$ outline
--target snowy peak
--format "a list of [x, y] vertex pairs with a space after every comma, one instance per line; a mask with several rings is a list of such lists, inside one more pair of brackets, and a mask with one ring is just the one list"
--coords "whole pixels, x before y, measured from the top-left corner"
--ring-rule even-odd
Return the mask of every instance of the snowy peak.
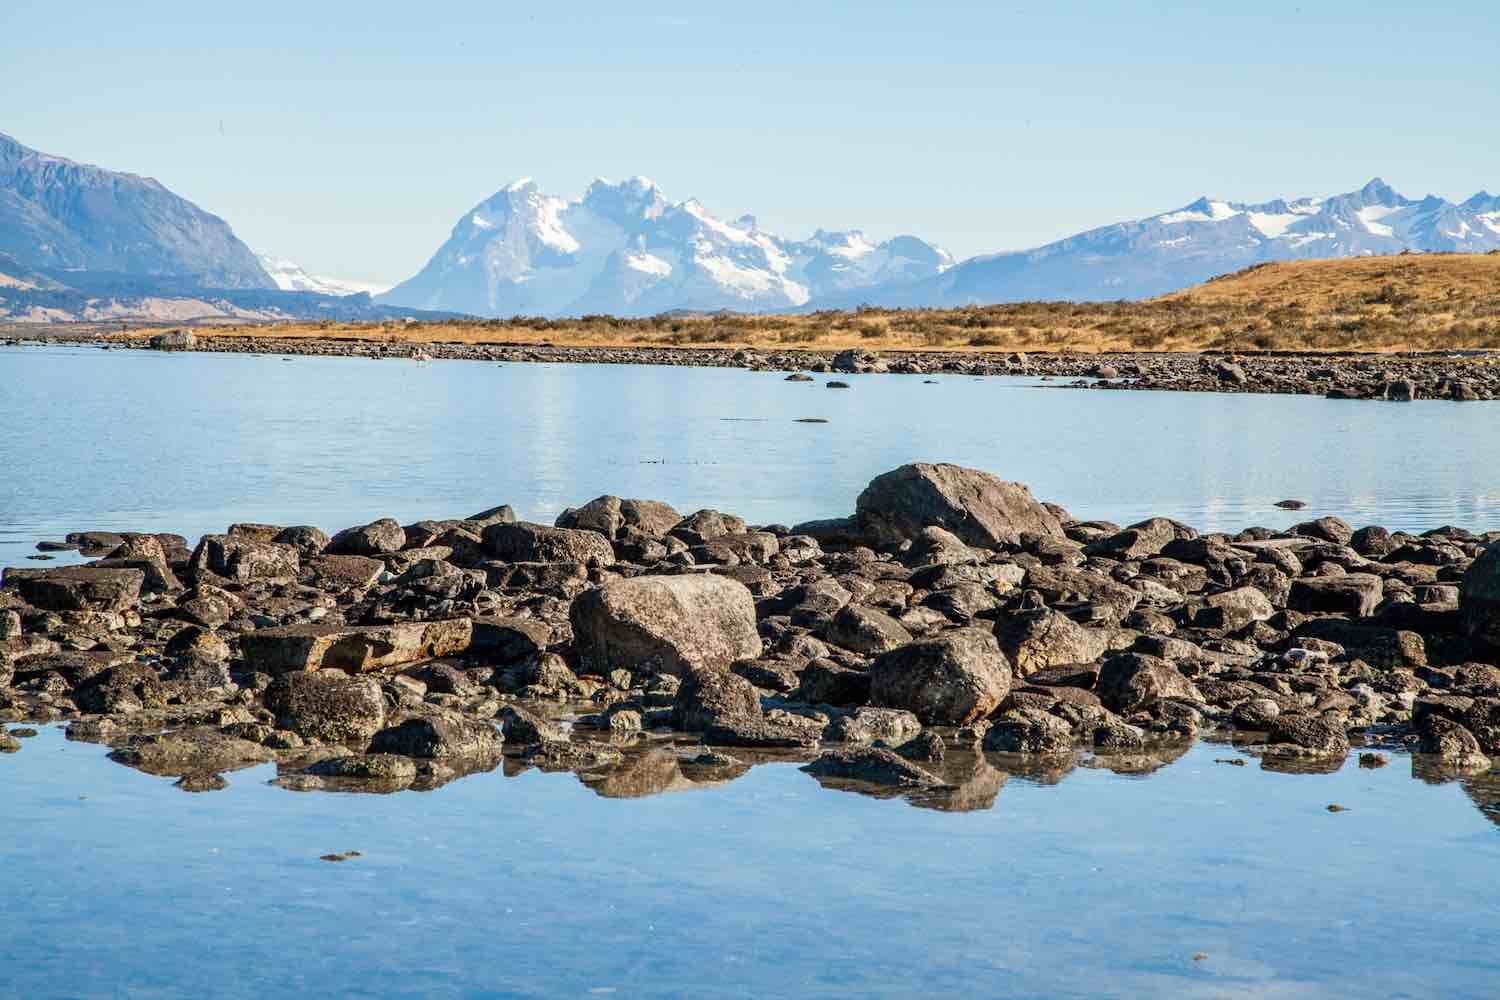
[[575, 200], [543, 193], [529, 178], [512, 183], [466, 213], [423, 271], [382, 297], [382, 301], [496, 316], [609, 314], [646, 315], [678, 309], [763, 311], [799, 307], [820, 296], [935, 276], [953, 263], [948, 253], [911, 235], [876, 244], [859, 231], [818, 231], [807, 241], [788, 240], [762, 229], [751, 213], [726, 222], [696, 198], [672, 202], [652, 180], [638, 175], [616, 183], [599, 177]]
[[386, 291], [390, 285], [352, 281], [310, 275], [298, 263], [266, 254], [257, 254], [257, 259], [265, 271], [280, 290], [306, 292], [338, 296], [347, 296], [361, 294], [375, 295]]

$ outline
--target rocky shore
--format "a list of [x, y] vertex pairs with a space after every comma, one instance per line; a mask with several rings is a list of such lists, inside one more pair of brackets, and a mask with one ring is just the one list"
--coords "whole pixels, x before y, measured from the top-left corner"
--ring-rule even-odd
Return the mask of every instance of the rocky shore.
[[[602, 795], [637, 795], [732, 780], [760, 761], [797, 761], [821, 783], [944, 809], [988, 808], [1009, 773], [1056, 780], [1078, 765], [1144, 773], [1180, 757], [1198, 737], [1229, 741], [1275, 770], [1331, 773], [1358, 747], [1366, 767], [1385, 763], [1381, 748], [1412, 752], [1421, 777], [1437, 780], [1485, 775], [1500, 745], [1500, 539], [1449, 526], [1417, 536], [1320, 517], [1285, 531], [1204, 534], [1162, 517], [1127, 526], [1076, 519], [1017, 484], [958, 466], [912, 464], [875, 478], [848, 518], [757, 528], [718, 510], [682, 514], [661, 502], [601, 496], [545, 525], [520, 521], [506, 505], [460, 519], [362, 524], [330, 536], [315, 527], [238, 524], [190, 544], [179, 535], [79, 532], [58, 543], [99, 558], [81, 567], [6, 569], [0, 589], [0, 718], [17, 725], [66, 721], [68, 738], [109, 744], [113, 760], [200, 791], [224, 787], [226, 772], [272, 762], [287, 789], [385, 791], [428, 788], [494, 768], [572, 771]], [[0, 731], [0, 751], [24, 751], [27, 728]]]
[[1500, 398], [1500, 355], [1475, 352], [1444, 354], [1388, 354], [1068, 353], [1003, 353], [928, 351], [840, 351], [741, 349], [701, 347], [580, 347], [492, 343], [405, 343], [370, 340], [228, 336], [182, 330], [147, 338], [100, 340], [97, 333], [49, 334], [50, 341], [84, 343], [116, 349], [193, 350], [252, 354], [351, 357], [381, 360], [422, 358], [510, 363], [578, 363], [740, 368], [771, 372], [850, 374], [866, 373], [1004, 375], [1066, 380], [1069, 388], [1299, 394], [1341, 399], [1478, 401]]

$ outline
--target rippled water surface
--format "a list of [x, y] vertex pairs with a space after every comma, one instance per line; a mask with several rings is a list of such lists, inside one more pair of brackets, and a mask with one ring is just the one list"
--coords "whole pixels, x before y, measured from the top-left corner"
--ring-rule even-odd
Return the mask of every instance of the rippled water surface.
[[[1500, 777], [1423, 781], [1403, 755], [1384, 768], [1302, 776], [1216, 763], [1240, 752], [1204, 743], [1150, 774], [1117, 774], [1089, 759], [1044, 773], [1008, 774], [1004, 760], [972, 758], [959, 812], [823, 788], [793, 763], [768, 763], [722, 785], [493, 770], [429, 791], [377, 795], [297, 793], [270, 786], [271, 766], [232, 773], [228, 790], [190, 795], [46, 728], [0, 765], [0, 982], [16, 997], [531, 996], [1494, 997], [1500, 990]], [[856, 375], [848, 392], [738, 370], [401, 362], [0, 348], [0, 565], [19, 562], [38, 540], [85, 528], [172, 530], [192, 536], [243, 520], [324, 525], [462, 515], [506, 501], [534, 520], [605, 492], [725, 509], [762, 523], [846, 514], [870, 477], [909, 460], [945, 460], [990, 469], [1086, 516], [1126, 521], [1163, 513], [1209, 529], [1280, 524], [1321, 512], [1410, 530], [1450, 523], [1500, 529], [1500, 410], [1486, 404], [1330, 402], [1314, 398], [1066, 391], [1028, 380]], [[1308, 501], [1309, 515], [1274, 509], [1283, 497]], [[348, 849], [361, 856], [333, 864], [318, 856]]]
[[1084, 516], [1127, 522], [1160, 513], [1209, 529], [1288, 525], [1300, 517], [1271, 506], [1283, 498], [1307, 500], [1310, 512], [1411, 530], [1453, 523], [1477, 529], [1500, 528], [1500, 408], [1484, 404], [1350, 402], [1307, 397], [1066, 390], [1030, 379], [843, 375], [854, 387], [846, 391], [734, 369], [387, 361], [0, 347], [0, 541], [0, 563], [12, 563], [39, 538], [82, 529], [167, 530], [194, 536], [239, 521], [310, 523], [333, 529], [374, 519], [458, 516], [508, 502], [525, 518], [544, 519], [602, 493], [666, 500], [686, 511], [709, 505], [763, 524], [844, 515], [870, 478], [906, 461], [949, 461], [988, 469]]

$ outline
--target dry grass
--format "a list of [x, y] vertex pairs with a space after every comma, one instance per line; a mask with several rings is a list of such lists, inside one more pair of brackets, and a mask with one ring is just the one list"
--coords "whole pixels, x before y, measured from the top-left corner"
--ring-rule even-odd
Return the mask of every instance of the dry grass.
[[866, 310], [781, 316], [751, 315], [665, 316], [636, 320], [599, 316], [568, 320], [531, 319], [371, 324], [302, 323], [216, 328], [215, 335], [333, 338], [410, 343], [481, 343], [600, 347], [672, 346], [841, 349], [1046, 351], [1313, 350], [1380, 351], [1500, 348], [1500, 255], [1429, 255], [1294, 262], [1263, 265], [1158, 299], [1132, 303], [1035, 302], [943, 310]]

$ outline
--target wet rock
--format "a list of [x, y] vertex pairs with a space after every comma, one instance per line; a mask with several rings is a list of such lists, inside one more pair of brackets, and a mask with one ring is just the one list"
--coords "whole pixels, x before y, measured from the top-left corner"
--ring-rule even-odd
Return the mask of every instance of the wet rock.
[[372, 753], [398, 754], [406, 757], [445, 760], [459, 758], [497, 755], [501, 748], [501, 736], [490, 723], [469, 719], [457, 712], [430, 710], [420, 715], [409, 717], [374, 734], [370, 743]]
[[933, 763], [943, 762], [946, 754], [946, 746], [941, 736], [931, 730], [919, 733], [908, 740], [894, 747], [894, 752], [909, 760]]
[[994, 710], [1009, 691], [1012, 673], [1011, 666], [992, 635], [981, 629], [963, 629], [947, 632], [933, 639], [908, 644], [878, 657], [870, 667], [872, 705], [911, 710], [924, 724], [962, 725], [984, 717]]
[[1274, 720], [1269, 732], [1269, 742], [1297, 748], [1319, 754], [1342, 755], [1347, 753], [1350, 746], [1344, 725], [1337, 717], [1299, 713], [1283, 713]]
[[701, 732], [721, 723], [730, 723], [739, 719], [754, 719], [762, 715], [759, 695], [749, 682], [729, 672], [704, 668], [689, 670], [676, 696], [672, 711], [673, 727], [690, 732]]
[[1493, 647], [1500, 647], [1500, 542], [1489, 544], [1464, 573], [1460, 597], [1460, 609], [1464, 625], [1469, 635]]
[[913, 713], [903, 710], [862, 707], [848, 714], [835, 717], [824, 730], [824, 738], [832, 742], [870, 744], [879, 741], [889, 744], [902, 744], [922, 731], [921, 723]]
[[742, 584], [718, 575], [676, 576], [643, 576], [612, 581], [575, 598], [568, 613], [583, 670], [604, 675], [617, 668], [682, 676], [697, 668], [725, 671], [737, 660], [757, 658], [764, 651], [757, 629], [754, 599]]
[[304, 773], [321, 777], [361, 781], [408, 784], [417, 777], [418, 770], [416, 762], [408, 757], [389, 753], [376, 752], [368, 754], [357, 754], [333, 756], [316, 762], [306, 767]]
[[1478, 741], [1470, 731], [1458, 723], [1436, 714], [1427, 714], [1418, 727], [1418, 752], [1437, 755], [1451, 768], [1466, 771], [1484, 771], [1490, 767], [1490, 760], [1483, 752]]
[[367, 677], [354, 677], [334, 671], [288, 673], [276, 678], [265, 691], [265, 704], [275, 717], [279, 728], [291, 731], [305, 738], [326, 742], [366, 741], [385, 726], [386, 703], [377, 680]]
[[913, 788], [941, 785], [940, 779], [889, 750], [871, 747], [855, 749], [827, 751], [802, 769], [817, 777]]
[[109, 668], [83, 682], [74, 693], [74, 700], [83, 711], [101, 713], [118, 714], [138, 712], [148, 708], [160, 708], [166, 705], [166, 690], [156, 670], [144, 663], [124, 663]]
[[23, 599], [36, 608], [54, 611], [120, 611], [137, 605], [145, 579], [144, 573], [138, 569], [75, 566], [44, 569], [25, 569], [9, 568], [4, 571], [3, 586], [17, 586]]
[[819, 744], [823, 725], [815, 720], [804, 720], [804, 725], [787, 720], [774, 721], [761, 717], [737, 716], [724, 719], [707, 728], [702, 735], [703, 743], [712, 746], [775, 749], [789, 749], [813, 747]]
[[213, 774], [240, 769], [273, 759], [274, 753], [261, 745], [222, 733], [212, 727], [191, 727], [166, 733], [131, 737], [127, 743], [109, 755], [112, 760], [150, 774], [162, 776], [175, 776]]
[[1057, 754], [1071, 751], [1074, 741], [1073, 730], [1065, 720], [1035, 708], [1021, 708], [1006, 712], [993, 720], [983, 739], [983, 747], [986, 751], [1032, 754]]
[[472, 636], [472, 623], [468, 618], [428, 622], [405, 622], [379, 626], [294, 625], [246, 632], [240, 638], [241, 649], [247, 668], [274, 675], [292, 671], [339, 670], [356, 673], [385, 669], [423, 660], [462, 654], [468, 650]]
[[527, 747], [523, 755], [523, 760], [543, 771], [555, 771], [576, 770], [613, 766], [620, 764], [624, 758], [620, 750], [603, 744], [581, 743], [564, 740], [546, 740]]
[[861, 530], [876, 543], [892, 545], [918, 537], [927, 526], [943, 527], [967, 545], [990, 549], [1019, 545], [1021, 533], [1060, 539], [1065, 537], [1060, 521], [1021, 484], [1007, 482], [983, 472], [952, 465], [919, 463], [904, 466], [875, 478], [858, 497], [855, 514]]

